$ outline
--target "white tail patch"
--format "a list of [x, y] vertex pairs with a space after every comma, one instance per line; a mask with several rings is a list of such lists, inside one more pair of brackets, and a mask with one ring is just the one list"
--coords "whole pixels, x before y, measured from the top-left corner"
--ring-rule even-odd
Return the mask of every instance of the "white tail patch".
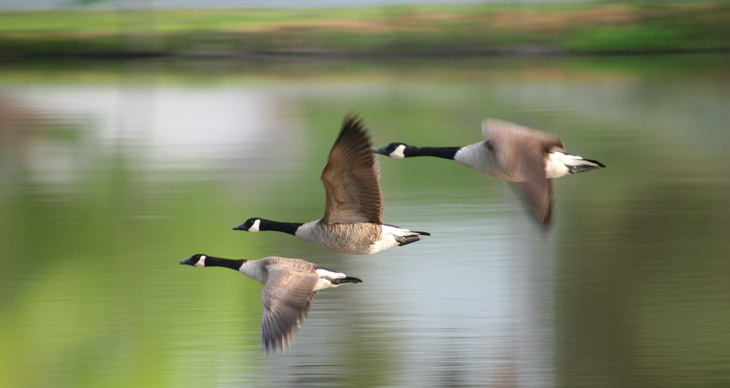
[[414, 233], [408, 230], [388, 225], [381, 225], [381, 238], [369, 247], [368, 254], [371, 254], [394, 247], [394, 246], [398, 245], [397, 237], [401, 237], [412, 234]]
[[344, 273], [334, 272], [324, 269], [317, 269], [316, 272], [320, 279], [318, 279], [314, 287], [313, 291], [318, 291], [322, 289], [330, 288], [339, 286], [341, 284], [334, 284], [330, 281], [337, 279], [344, 278], [347, 276]]
[[583, 159], [579, 156], [578, 156], [555, 151], [550, 153], [547, 160], [545, 169], [547, 178], [557, 178], [566, 175], [570, 172], [569, 166], [579, 165]]
[[346, 277], [345, 273], [334, 272], [324, 269], [317, 269], [316, 272], [319, 277], [322, 278], [331, 280], [338, 279]]

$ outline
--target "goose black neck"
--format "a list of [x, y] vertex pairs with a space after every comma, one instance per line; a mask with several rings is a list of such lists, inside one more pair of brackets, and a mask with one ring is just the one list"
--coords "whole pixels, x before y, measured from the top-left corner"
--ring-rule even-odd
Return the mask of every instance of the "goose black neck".
[[242, 259], [236, 260], [207, 256], [205, 259], [205, 267], [211, 267], [213, 266], [230, 268], [235, 270], [239, 270], [243, 263], [248, 260]]
[[290, 234], [295, 236], [296, 231], [303, 223], [297, 223], [281, 222], [261, 219], [260, 230], [270, 230], [282, 232]]
[[437, 157], [447, 159], [454, 159], [455, 154], [462, 148], [460, 147], [412, 147], [405, 148], [404, 153], [404, 157], [426, 156]]

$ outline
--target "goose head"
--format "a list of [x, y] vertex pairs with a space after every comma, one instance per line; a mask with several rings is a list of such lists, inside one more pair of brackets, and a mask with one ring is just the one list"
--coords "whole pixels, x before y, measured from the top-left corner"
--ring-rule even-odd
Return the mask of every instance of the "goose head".
[[250, 218], [240, 225], [236, 227], [233, 228], [233, 230], [239, 230], [251, 232], [256, 232], [260, 231], [261, 223], [261, 219], [259, 218]]
[[393, 142], [386, 146], [378, 148], [373, 148], [372, 152], [388, 156], [397, 159], [401, 159], [406, 157], [405, 152], [408, 149], [412, 147], [404, 143], [398, 142]]
[[205, 267], [205, 261], [208, 256], [209, 255], [203, 254], [196, 254], [185, 260], [180, 261], [181, 266], [182, 265], [189, 265], [199, 267]]

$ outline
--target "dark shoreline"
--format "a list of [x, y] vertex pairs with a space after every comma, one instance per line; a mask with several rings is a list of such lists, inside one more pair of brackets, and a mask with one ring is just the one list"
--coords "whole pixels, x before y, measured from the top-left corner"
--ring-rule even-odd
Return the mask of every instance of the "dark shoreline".
[[83, 52], [47, 50], [41, 53], [36, 52], [31, 54], [25, 52], [19, 53], [0, 47], [0, 59], [11, 63], [53, 60], [97, 60], [101, 61], [154, 59], [159, 60], [184, 60], [219, 59], [224, 60], [247, 59], [275, 59], [282, 60], [303, 58], [308, 59], [374, 59], [391, 58], [395, 59], [408, 58], [474, 58], [522, 56], [549, 57], [620, 56], [716, 54], [730, 53], [730, 47], [707, 49], [672, 49], [648, 50], [568, 50], [545, 46], [521, 47], [498, 49], [488, 49], [478, 48], [415, 50], [404, 49], [394, 50], [348, 50], [326, 49], [256, 51], [244, 52], [212, 52], [116, 51], [95, 51]]

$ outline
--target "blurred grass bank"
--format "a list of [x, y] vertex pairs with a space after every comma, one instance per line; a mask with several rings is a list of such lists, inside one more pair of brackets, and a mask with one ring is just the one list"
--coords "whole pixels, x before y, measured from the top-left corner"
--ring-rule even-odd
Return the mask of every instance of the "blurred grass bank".
[[730, 43], [730, 1], [707, 3], [632, 2], [628, 3], [584, 2], [439, 5], [348, 8], [282, 9], [156, 9], [17, 11], [0, 13], [0, 60], [55, 57], [222, 56], [257, 55], [377, 56], [524, 54], [619, 54], [728, 51]]

